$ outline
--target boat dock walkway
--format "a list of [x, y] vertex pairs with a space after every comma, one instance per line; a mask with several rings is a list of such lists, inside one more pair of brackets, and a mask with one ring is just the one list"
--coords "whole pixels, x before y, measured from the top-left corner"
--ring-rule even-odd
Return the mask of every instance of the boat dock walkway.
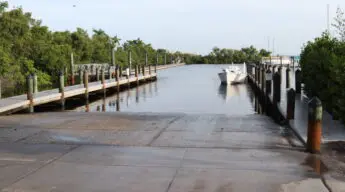
[[[85, 94], [87, 92], [89, 93], [106, 89], [110, 88], [114, 88], [118, 86], [122, 86], [154, 80], [157, 78], [157, 74], [153, 72], [148, 73], [144, 75], [139, 73], [138, 78], [132, 74], [130, 78], [120, 77], [118, 82], [114, 79], [106, 79], [104, 83], [101, 81], [92, 82], [88, 83], [88, 88], [84, 87], [84, 84], [80, 84], [71, 86], [64, 87], [64, 92], [63, 94], [59, 92], [59, 89], [55, 89], [37, 92], [38, 93], [33, 94], [33, 99], [31, 103], [28, 98], [27, 94], [20, 95], [7, 98], [0, 99], [0, 114], [7, 114], [12, 113], [16, 111], [21, 110], [28, 108], [30, 105], [34, 106], [41, 105], [47, 103], [61, 100], [63, 95], [64, 100], [65, 99], [76, 96]], [[157, 66], [157, 70], [167, 69], [168, 68], [180, 66], [185, 64], [171, 64], [167, 65]], [[145, 70], [148, 71], [148, 69]]]

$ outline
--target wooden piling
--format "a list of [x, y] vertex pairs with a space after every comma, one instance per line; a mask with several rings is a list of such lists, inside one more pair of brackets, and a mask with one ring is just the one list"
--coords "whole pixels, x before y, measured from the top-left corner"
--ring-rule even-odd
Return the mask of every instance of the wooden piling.
[[120, 90], [120, 67], [121, 69], [120, 65], [116, 70], [115, 76], [117, 83], [117, 92], [121, 91]]
[[101, 81], [103, 89], [104, 93], [106, 88], [105, 85], [105, 72], [104, 67], [101, 67]]
[[132, 63], [132, 57], [130, 49], [128, 52], [128, 63], [129, 73], [129, 77], [131, 75]]
[[74, 85], [75, 83], [74, 68], [74, 57], [72, 52], [71, 54], [71, 60], [70, 67], [71, 75], [70, 73], [71, 77], [71, 85]]
[[112, 66], [114, 66], [115, 68], [116, 64], [115, 58], [116, 60], [115, 53], [115, 48], [113, 48], [112, 51], [112, 56], [111, 54], [112, 58]]
[[290, 71], [291, 71], [289, 67], [286, 69], [286, 88], [290, 88]]
[[273, 79], [273, 102], [274, 104], [278, 102], [280, 102], [281, 98], [281, 78], [279, 73], [277, 71], [275, 74], [274, 72]]
[[61, 107], [63, 111], [65, 108], [65, 101], [64, 86], [65, 88], [64, 81], [65, 81], [64, 78], [64, 74], [62, 70], [61, 70], [59, 74], [59, 93], [61, 93], [61, 99], [60, 97]]
[[88, 70], [84, 70], [84, 81], [85, 95], [85, 99], [88, 100], [89, 98], [89, 88], [88, 83], [89, 79]]
[[287, 95], [287, 120], [294, 119], [295, 109], [295, 92], [293, 88], [292, 88], [288, 90]]
[[100, 68], [98, 67], [96, 67], [96, 80], [97, 82], [100, 81]]
[[164, 63], [166, 66], [167, 62], [167, 54], [165, 52], [164, 59]]
[[112, 78], [112, 66], [109, 65], [108, 68], [108, 72], [109, 76], [108, 79], [111, 80]]
[[81, 66], [79, 69], [79, 84], [83, 84], [83, 71]]
[[119, 77], [122, 77], [123, 70], [122, 66], [119, 66]]
[[317, 97], [313, 97], [308, 104], [308, 129], [307, 148], [307, 152], [314, 153], [320, 153], [321, 146], [322, 128], [322, 115], [323, 111], [322, 107], [322, 103]]
[[280, 76], [281, 80], [280, 78], [280, 84], [282, 81], [282, 66], [279, 66], [278, 68], [278, 72]]
[[156, 57], [156, 62], [154, 68], [154, 72], [157, 73], [157, 66], [159, 62], [159, 55], [157, 52]]
[[143, 71], [142, 69], [144, 78], [145, 79], [146, 72], [145, 69], [148, 64], [148, 54], [149, 53], [145, 52], [145, 64], [143, 66]]
[[271, 94], [272, 84], [272, 73], [270, 69], [268, 68], [265, 75], [266, 76], [265, 80], [266, 78], [266, 87], [265, 85], [266, 89], [265, 90], [266, 96], [269, 96]]
[[301, 70], [299, 69], [297, 69], [295, 73], [295, 82], [296, 94], [301, 94], [301, 83], [302, 79], [301, 74]]
[[33, 75], [33, 92], [34, 94], [38, 93], [38, 84], [37, 75], [35, 72]]
[[257, 80], [258, 87], [260, 87], [262, 75], [261, 72], [261, 66], [258, 66], [257, 71], [258, 71], [258, 75]]
[[263, 94], [265, 92], [266, 80], [265, 73], [265, 69], [263, 66], [261, 69], [261, 89]]
[[32, 75], [28, 75], [27, 78], [27, 98], [29, 101], [29, 106], [28, 111], [29, 113], [33, 113], [34, 111], [33, 96], [33, 79]]
[[138, 75], [139, 67], [137, 64], [135, 67], [135, 74], [137, 85], [138, 87], [139, 83], [139, 79]]

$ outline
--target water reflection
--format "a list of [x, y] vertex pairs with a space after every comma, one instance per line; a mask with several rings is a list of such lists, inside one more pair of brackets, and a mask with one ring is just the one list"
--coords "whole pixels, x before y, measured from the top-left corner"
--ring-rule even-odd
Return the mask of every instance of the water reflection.
[[241, 85], [228, 85], [220, 84], [218, 89], [218, 93], [223, 100], [225, 100], [226, 103], [231, 97], [240, 95], [240, 93], [239, 86]]
[[[253, 94], [248, 85], [244, 84], [236, 85], [220, 85], [217, 73], [225, 66], [217, 65], [194, 65], [178, 68], [173, 68], [166, 70], [160, 72], [157, 81], [144, 84], [124, 91], [117, 94], [109, 95], [102, 97], [104, 95], [93, 95], [90, 99], [90, 103], [86, 106], [75, 108], [73, 110], [90, 112], [97, 111], [110, 111], [114, 112], [119, 111], [144, 112], [157, 112], [208, 113], [244, 115], [255, 113], [251, 100]], [[197, 75], [190, 75], [194, 73]]]
[[106, 102], [105, 98], [107, 97], [103, 97], [102, 102], [102, 112], [105, 112], [106, 110]]
[[140, 88], [136, 87], [136, 103], [139, 103], [139, 89]]
[[119, 113], [120, 109], [120, 100], [119, 93], [117, 93], [116, 96], [116, 111], [118, 111]]

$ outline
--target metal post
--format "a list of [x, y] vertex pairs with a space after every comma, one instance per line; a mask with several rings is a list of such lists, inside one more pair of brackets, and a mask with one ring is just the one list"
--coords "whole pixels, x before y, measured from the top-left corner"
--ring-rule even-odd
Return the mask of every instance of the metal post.
[[277, 71], [275, 74], [274, 72], [273, 79], [273, 103], [275, 103], [280, 102], [281, 96], [281, 81], [280, 83], [281, 79], [280, 75]]
[[289, 67], [286, 69], [286, 88], [289, 88], [290, 86], [290, 71], [291, 71]]
[[28, 111], [31, 113], [35, 112], [34, 111], [33, 98], [33, 79], [32, 75], [29, 75], [27, 78], [27, 99], [28, 99], [30, 103], [29, 102], [29, 107]]
[[37, 81], [37, 75], [35, 72], [33, 75], [33, 92], [34, 94], [38, 93], [38, 81], [37, 83], [38, 79]]
[[321, 140], [322, 134], [322, 115], [323, 111], [322, 107], [322, 103], [317, 97], [313, 97], [309, 103], [308, 104], [308, 130], [307, 147], [307, 151], [311, 153], [320, 153]]
[[65, 108], [65, 104], [64, 89], [64, 74], [62, 70], [61, 70], [59, 74], [59, 93], [61, 93], [61, 97], [60, 102], [61, 100], [61, 107], [63, 111]]
[[301, 74], [301, 70], [299, 69], [297, 69], [295, 73], [295, 84], [296, 92], [297, 94], [301, 94], [301, 79], [302, 81], [301, 77], [302, 79]]
[[287, 120], [294, 119], [295, 107], [295, 92], [293, 88], [292, 88], [288, 90], [287, 95], [287, 117], [285, 118], [289, 119]]

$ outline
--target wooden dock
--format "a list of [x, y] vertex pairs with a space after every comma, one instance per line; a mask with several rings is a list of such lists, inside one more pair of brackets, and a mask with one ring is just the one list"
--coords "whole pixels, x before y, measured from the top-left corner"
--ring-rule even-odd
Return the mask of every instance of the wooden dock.
[[[124, 77], [120, 77], [118, 82], [116, 79], [106, 79], [104, 83], [101, 81], [89, 82], [87, 88], [82, 84], [64, 87], [64, 92], [60, 93], [58, 88], [50, 90], [42, 91], [33, 94], [33, 98], [32, 101], [29, 100], [27, 94], [20, 95], [7, 98], [0, 99], [0, 115], [10, 114], [14, 112], [28, 108], [31, 106], [36, 106], [52, 102], [58, 102], [69, 98], [94, 92], [114, 88], [127, 86], [135, 84], [140, 84], [144, 82], [153, 81], [157, 79], [157, 73], [153, 71], [145, 74], [138, 74], [138, 76], [132, 75], [128, 78]], [[172, 64], [168, 65], [157, 66], [157, 70], [168, 69], [166, 68], [177, 67], [185, 64]], [[148, 68], [144, 70], [148, 72]]]

